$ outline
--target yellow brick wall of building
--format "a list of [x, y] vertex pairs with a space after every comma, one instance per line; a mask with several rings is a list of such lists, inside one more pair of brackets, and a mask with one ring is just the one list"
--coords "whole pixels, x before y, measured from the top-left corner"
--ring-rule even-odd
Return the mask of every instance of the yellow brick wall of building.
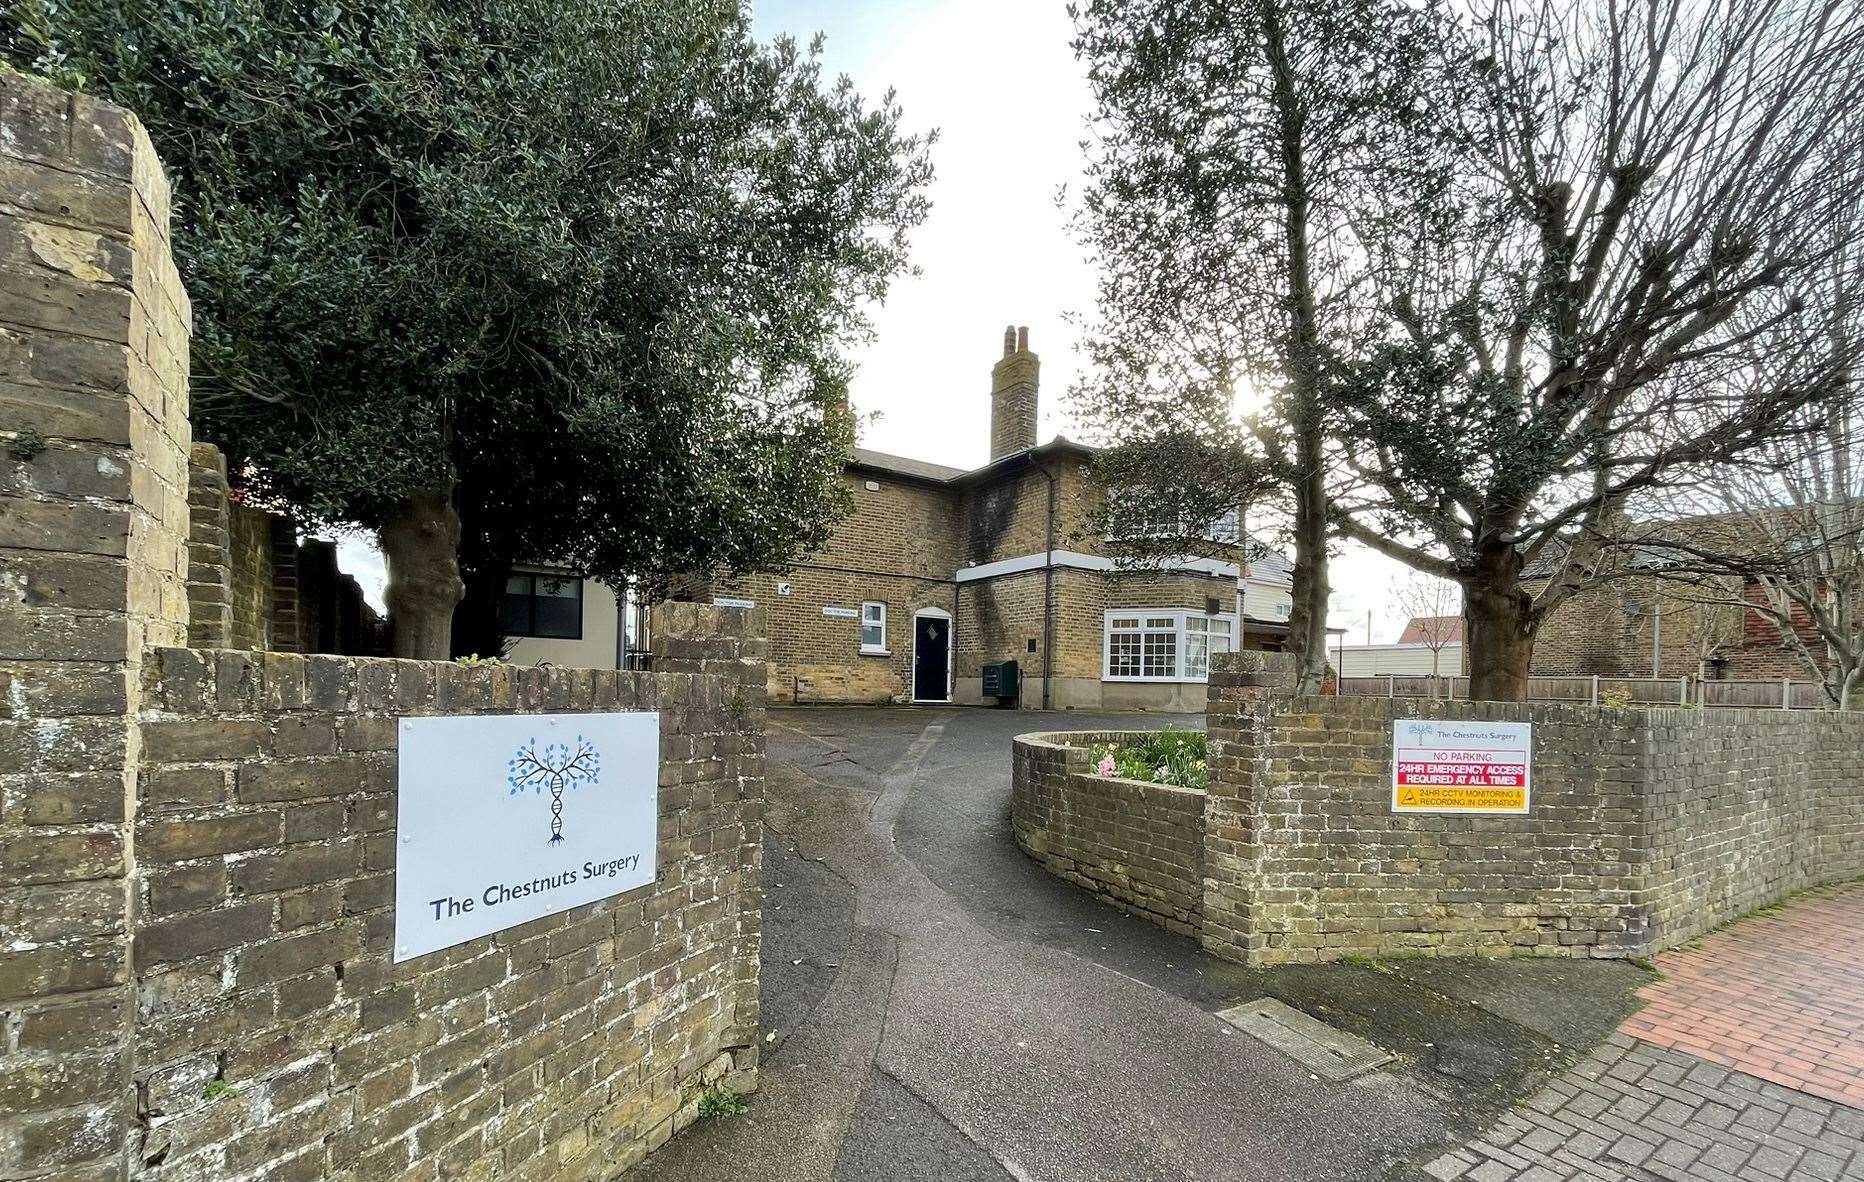
[[[1038, 707], [1042, 700], [1045, 572], [1041, 568], [958, 582], [954, 576], [965, 568], [1045, 553], [1049, 537], [1049, 472], [1055, 479], [1055, 550], [1095, 554], [1102, 550], [1091, 529], [1099, 495], [1083, 458], [1063, 454], [1020, 469], [1013, 461], [999, 478], [984, 477], [953, 489], [853, 468], [844, 474], [854, 507], [824, 547], [786, 572], [720, 580], [696, 590], [700, 597], [750, 600], [767, 613], [769, 698], [776, 703], [885, 703], [912, 699], [914, 614], [929, 607], [950, 614], [956, 623], [951, 675], [955, 701], [981, 702], [981, 671], [985, 663], [1016, 659], [1022, 668], [1024, 706]], [[1101, 706], [1105, 612], [1111, 608], [1204, 610], [1213, 598], [1222, 614], [1235, 612], [1235, 577], [1176, 573], [1086, 571], [1060, 566], [1053, 571], [1051, 698], [1055, 706]], [[1178, 686], [1120, 684], [1112, 696], [1123, 706], [1200, 709]], [[859, 613], [869, 600], [887, 604], [887, 653], [863, 654]]]

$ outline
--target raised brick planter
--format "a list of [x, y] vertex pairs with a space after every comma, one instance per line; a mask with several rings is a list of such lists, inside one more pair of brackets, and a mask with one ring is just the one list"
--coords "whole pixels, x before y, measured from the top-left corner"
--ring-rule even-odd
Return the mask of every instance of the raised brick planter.
[[1088, 748], [1095, 744], [1140, 738], [1140, 732], [1057, 732], [1024, 735], [1014, 739], [1012, 822], [1017, 844], [1053, 873], [1134, 914], [1181, 934], [1199, 935], [1202, 927], [1202, 868], [1205, 795], [1203, 791], [1094, 774]]

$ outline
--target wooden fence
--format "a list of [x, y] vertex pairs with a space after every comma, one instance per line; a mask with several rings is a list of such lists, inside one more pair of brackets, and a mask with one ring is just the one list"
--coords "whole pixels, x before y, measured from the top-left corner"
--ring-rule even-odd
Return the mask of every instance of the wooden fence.
[[[1696, 705], [1720, 707], [1823, 709], [1829, 704], [1818, 682], [1781, 680], [1707, 680], [1694, 677], [1644, 678], [1565, 675], [1529, 677], [1526, 700], [1596, 705], [1621, 692], [1629, 694], [1629, 702], [1644, 705]], [[1339, 679], [1339, 693], [1344, 695], [1457, 700], [1469, 697], [1468, 677], [1436, 677], [1428, 675], [1379, 675]]]

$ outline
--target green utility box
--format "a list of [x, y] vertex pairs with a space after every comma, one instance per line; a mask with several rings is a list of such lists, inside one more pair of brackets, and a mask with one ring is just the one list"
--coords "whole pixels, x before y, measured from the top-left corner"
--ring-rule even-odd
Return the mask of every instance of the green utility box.
[[1011, 660], [983, 664], [981, 678], [983, 696], [997, 698], [999, 705], [1014, 703], [1020, 696], [1020, 671], [1018, 662]]

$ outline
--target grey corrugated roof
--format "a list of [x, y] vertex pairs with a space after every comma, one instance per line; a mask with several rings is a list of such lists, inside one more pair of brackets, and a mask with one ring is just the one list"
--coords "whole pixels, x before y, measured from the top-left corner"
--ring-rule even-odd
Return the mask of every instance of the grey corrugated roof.
[[850, 465], [888, 472], [923, 480], [946, 482], [964, 474], [966, 470], [921, 460], [893, 455], [855, 446], [850, 452]]

